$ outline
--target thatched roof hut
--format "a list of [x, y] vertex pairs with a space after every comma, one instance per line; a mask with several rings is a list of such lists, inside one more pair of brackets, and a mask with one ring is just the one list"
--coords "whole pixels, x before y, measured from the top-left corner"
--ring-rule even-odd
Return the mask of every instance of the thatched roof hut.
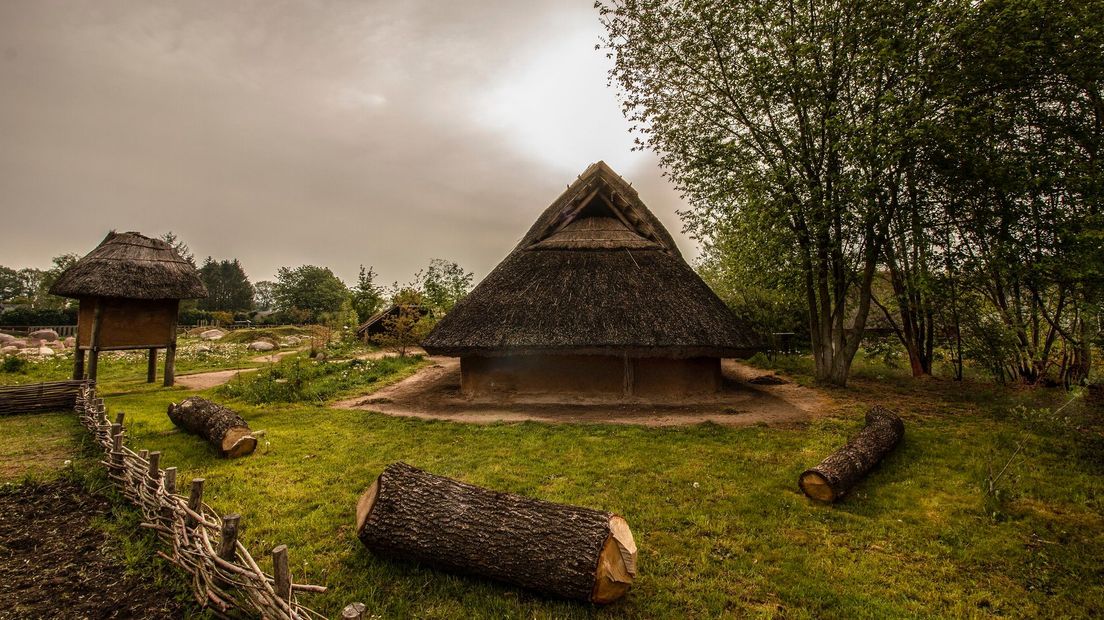
[[156, 299], [189, 299], [207, 297], [207, 292], [194, 267], [178, 255], [171, 245], [160, 239], [149, 238], [136, 232], [118, 233], [112, 230], [97, 247], [60, 275], [49, 291], [53, 294], [68, 297], [104, 297], [151, 300]]
[[[717, 369], [710, 385], [719, 382], [719, 358], [747, 355], [763, 347], [762, 338], [742, 324], [683, 259], [669, 233], [639, 198], [635, 190], [602, 161], [590, 166], [538, 219], [514, 250], [463, 300], [440, 321], [422, 345], [430, 354], [460, 356], [473, 370], [478, 366], [534, 366], [533, 355], [545, 359], [537, 373], [555, 373], [549, 366], [567, 365], [562, 356], [572, 357], [571, 365], [594, 366], [594, 360], [579, 360], [579, 356], [616, 358], [619, 370], [629, 360], [676, 360], [696, 360], [697, 368]], [[498, 376], [497, 382], [522, 391], [524, 382]], [[508, 364], [489, 358], [513, 358]], [[639, 391], [628, 384], [624, 391]]]
[[90, 352], [87, 377], [95, 381], [98, 367], [98, 352], [106, 350], [148, 349], [149, 354], [147, 378], [152, 383], [156, 374], [157, 349], [166, 349], [164, 379], [165, 386], [173, 385], [176, 342], [176, 325], [180, 300], [207, 296], [206, 289], [193, 265], [185, 260], [165, 241], [144, 236], [136, 232], [118, 233], [111, 231], [97, 247], [60, 275], [50, 289], [52, 294], [79, 299], [77, 346], [74, 362], [74, 379], [85, 377], [85, 351]]
[[420, 318], [429, 314], [430, 310], [424, 306], [413, 304], [401, 305], [391, 304], [377, 312], [368, 319], [359, 325], [356, 333], [359, 338], [366, 340], [372, 337], [385, 332], [388, 328], [387, 319], [397, 317], [405, 310], [416, 315]]

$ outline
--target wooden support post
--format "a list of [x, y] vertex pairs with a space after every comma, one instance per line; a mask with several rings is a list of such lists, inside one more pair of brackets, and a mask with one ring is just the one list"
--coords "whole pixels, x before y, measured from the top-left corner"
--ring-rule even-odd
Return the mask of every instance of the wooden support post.
[[356, 602], [348, 605], [342, 610], [341, 619], [344, 620], [363, 620], [366, 607], [363, 603]]
[[157, 352], [156, 348], [151, 347], [148, 351], [147, 378], [147, 383], [154, 383], [156, 379]]
[[275, 590], [277, 596], [291, 604], [292, 583], [287, 550], [286, 545], [279, 545], [272, 550], [273, 570]]
[[94, 303], [93, 322], [91, 329], [90, 337], [88, 373], [88, 379], [96, 382], [98, 369], [98, 358], [100, 333], [102, 322], [102, 305], [101, 300], [97, 298]]
[[164, 376], [163, 387], [173, 387], [175, 379], [175, 358], [177, 346], [177, 318], [179, 310], [179, 302], [177, 302], [177, 312], [173, 314], [173, 319], [169, 327], [169, 343], [166, 349], [164, 371]]
[[121, 426], [124, 424], [125, 417], [125, 413], [121, 411], [117, 413], [115, 423]]
[[85, 349], [80, 348], [79, 341], [74, 350], [74, 364], [73, 379], [79, 380], [84, 378], [85, 366]]
[[222, 559], [228, 562], [233, 562], [236, 557], [236, 546], [240, 517], [237, 513], [223, 516], [220, 542], [218, 550], [218, 556]]
[[623, 356], [623, 395], [626, 397], [630, 397], [634, 395], [635, 380], [634, 376], [635, 364], [633, 358], [630, 358], [627, 354]]
[[[201, 514], [204, 479], [200, 478], [192, 479], [188, 504], [188, 508], [194, 513]], [[186, 525], [193, 528], [197, 523], [194, 517], [189, 515], [186, 519]]]

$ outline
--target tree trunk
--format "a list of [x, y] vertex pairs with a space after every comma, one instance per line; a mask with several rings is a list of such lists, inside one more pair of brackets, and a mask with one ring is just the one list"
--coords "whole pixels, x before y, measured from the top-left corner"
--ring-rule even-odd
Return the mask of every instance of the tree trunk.
[[897, 446], [904, 434], [903, 422], [895, 413], [876, 405], [866, 414], [866, 427], [845, 445], [815, 467], [803, 472], [799, 478], [799, 487], [808, 497], [825, 502], [833, 502], [845, 494], [873, 469], [883, 458]]
[[625, 519], [607, 512], [549, 502], [497, 492], [428, 473], [401, 462], [389, 465], [357, 502], [357, 535], [364, 545], [380, 556], [414, 560], [448, 571], [472, 574], [499, 580], [555, 596], [604, 604], [624, 596], [636, 574], [636, 547]]
[[218, 448], [223, 456], [232, 458], [249, 455], [255, 450], [257, 443], [244, 419], [235, 412], [218, 404], [199, 397], [189, 397], [179, 404], [171, 403], [168, 408], [168, 415], [171, 421], [188, 432], [202, 436]]

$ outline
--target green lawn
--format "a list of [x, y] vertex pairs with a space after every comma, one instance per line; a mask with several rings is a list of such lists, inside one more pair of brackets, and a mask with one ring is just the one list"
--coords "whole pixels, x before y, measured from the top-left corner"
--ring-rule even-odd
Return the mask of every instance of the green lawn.
[[[275, 544], [288, 544], [296, 580], [330, 586], [328, 594], [303, 596], [306, 604], [334, 616], [347, 602], [360, 601], [384, 618], [563, 617], [711, 618], [721, 616], [873, 618], [988, 615], [1090, 617], [1104, 613], [1104, 477], [1104, 442], [1093, 410], [1077, 399], [1056, 417], [1048, 414], [1070, 398], [1063, 390], [1029, 391], [935, 381], [914, 382], [891, 374], [882, 379], [859, 377], [849, 389], [831, 391], [832, 414], [800, 428], [728, 428], [712, 425], [678, 428], [520, 423], [482, 426], [406, 419], [306, 404], [253, 405], [230, 401], [264, 437], [253, 457], [225, 462], [199, 439], [175, 431], [164, 412], [169, 401], [181, 399], [185, 391], [152, 389], [107, 398], [110, 412], [126, 411], [133, 446], [163, 451], [162, 466], [178, 466], [182, 480], [206, 477], [206, 498], [218, 511], [242, 514], [243, 540], [259, 559]], [[495, 489], [614, 511], [628, 518], [640, 550], [640, 575], [626, 599], [605, 608], [549, 600], [509, 587], [375, 558], [354, 539], [353, 511], [358, 495], [387, 464], [396, 460]], [[865, 407], [878, 401], [900, 411], [907, 423], [905, 444], [855, 492], [835, 507], [814, 504], [798, 493], [796, 477], [857, 431]], [[5, 457], [38, 441], [54, 443], [67, 435], [76, 454], [77, 422], [63, 413], [0, 420], [0, 449]], [[999, 483], [997, 497], [986, 496], [990, 467], [999, 472], [1020, 444], [1023, 448]]]

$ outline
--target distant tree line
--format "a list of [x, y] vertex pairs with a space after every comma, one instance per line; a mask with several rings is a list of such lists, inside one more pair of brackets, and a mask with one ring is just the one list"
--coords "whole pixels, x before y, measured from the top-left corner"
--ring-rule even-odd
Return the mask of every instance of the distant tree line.
[[[277, 323], [327, 323], [345, 329], [354, 328], [390, 303], [426, 307], [434, 318], [445, 313], [471, 290], [473, 275], [452, 261], [433, 259], [426, 268], [419, 270], [410, 283], [385, 287], [376, 283], [377, 275], [372, 267], [360, 267], [357, 282], [350, 288], [328, 268], [311, 265], [279, 268], [275, 281], [251, 282], [239, 260], [208, 257], [196, 268], [209, 293], [207, 298], [182, 303], [180, 321], [186, 324], [208, 321], [230, 322], [236, 320]], [[47, 270], [28, 268], [18, 270], [0, 266], [0, 302], [6, 309], [0, 315], [0, 324], [20, 325], [73, 324], [76, 320], [76, 307], [72, 300], [51, 295], [47, 291], [62, 271], [79, 259], [74, 253], [54, 257], [52, 267]], [[163, 237], [183, 259], [195, 265], [195, 259], [188, 246], [170, 231]]]
[[967, 363], [1002, 381], [1082, 383], [1089, 377], [1095, 347], [1100, 347], [1104, 289], [1104, 170], [1104, 0], [918, 0], [794, 2], [775, 0], [724, 3], [686, 0], [615, 0], [598, 4], [626, 113], [635, 125], [638, 147], [652, 149], [692, 206], [684, 215], [689, 231], [704, 243], [701, 272], [737, 311], [763, 331], [801, 331], [808, 335], [819, 381], [844, 385], [866, 328], [875, 323], [892, 331], [906, 350], [914, 376], [931, 374], [936, 357], [947, 360], [960, 380]]

